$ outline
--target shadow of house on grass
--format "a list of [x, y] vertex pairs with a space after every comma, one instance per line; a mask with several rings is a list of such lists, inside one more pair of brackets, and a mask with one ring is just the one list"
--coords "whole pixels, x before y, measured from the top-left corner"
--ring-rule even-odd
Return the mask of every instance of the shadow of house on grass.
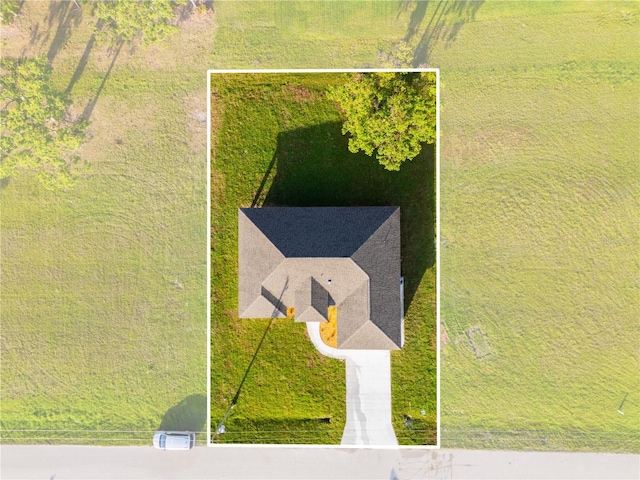
[[206, 420], [207, 401], [205, 395], [199, 394], [192, 394], [184, 399], [179, 403], [168, 410], [165, 414], [158, 430], [163, 431], [181, 431], [200, 432], [204, 429]]
[[[405, 278], [405, 312], [411, 303], [417, 288], [424, 274], [435, 262], [435, 154], [434, 145], [424, 145], [421, 153], [411, 161], [406, 161], [397, 172], [385, 170], [376, 159], [363, 153], [354, 154], [348, 151], [348, 137], [341, 134], [342, 122], [331, 122], [309, 127], [283, 132], [278, 135], [276, 151], [273, 159], [253, 202], [253, 206], [398, 206], [401, 210], [401, 235], [402, 273]], [[271, 181], [265, 195], [261, 190]]]

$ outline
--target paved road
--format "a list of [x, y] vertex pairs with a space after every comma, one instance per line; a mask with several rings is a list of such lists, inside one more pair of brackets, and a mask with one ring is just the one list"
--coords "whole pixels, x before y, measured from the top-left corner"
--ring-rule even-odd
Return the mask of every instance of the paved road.
[[184, 480], [201, 479], [297, 479], [403, 480], [408, 479], [494, 479], [640, 479], [640, 458], [636, 455], [482, 451], [448, 450], [308, 448], [256, 447], [199, 447], [183, 452], [165, 452], [146, 447], [6, 446], [0, 448], [0, 472], [2, 480], [39, 479], [44, 480], [141, 479], [180, 479]]

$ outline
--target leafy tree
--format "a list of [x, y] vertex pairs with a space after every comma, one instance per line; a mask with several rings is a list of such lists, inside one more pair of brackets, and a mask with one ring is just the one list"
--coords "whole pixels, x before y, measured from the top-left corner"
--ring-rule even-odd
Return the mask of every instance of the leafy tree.
[[436, 78], [433, 72], [381, 72], [379, 73], [360, 73], [353, 75], [345, 85], [329, 88], [328, 97], [339, 104], [346, 118], [342, 130], [343, 134], [350, 133], [349, 150], [354, 153], [361, 150], [371, 157], [375, 151], [377, 160], [388, 170], [398, 170], [403, 162], [411, 159], [418, 155], [424, 143], [434, 143], [436, 135]]
[[70, 166], [79, 159], [72, 153], [81, 146], [84, 139], [87, 121], [72, 121], [67, 110], [70, 102], [66, 95], [52, 89], [51, 75], [52, 71], [45, 56], [35, 58], [1, 58], [0, 65], [2, 72], [0, 79], [1, 130], [0, 145], [0, 178], [4, 178], [23, 170], [37, 171], [42, 184], [49, 189], [70, 187], [76, 179]]
[[2, 0], [0, 3], [0, 23], [7, 25], [13, 22], [17, 15], [20, 9], [20, 3], [16, 0]]
[[168, 34], [178, 29], [172, 22], [175, 16], [174, 7], [185, 4], [185, 0], [114, 0], [112, 1], [100, 1], [95, 3], [93, 13], [98, 19], [103, 28], [99, 31], [99, 37], [111, 37], [111, 44], [118, 44], [122, 42], [131, 43], [140, 37], [143, 46], [163, 39]]
[[415, 46], [406, 41], [401, 41], [393, 46], [389, 51], [381, 51], [378, 56], [377, 64], [384, 68], [409, 68], [413, 66]]

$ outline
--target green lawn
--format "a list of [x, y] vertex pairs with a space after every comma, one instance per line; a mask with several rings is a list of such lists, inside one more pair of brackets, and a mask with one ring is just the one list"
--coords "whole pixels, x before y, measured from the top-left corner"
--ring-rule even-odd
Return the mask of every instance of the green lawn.
[[[439, 56], [444, 85], [442, 155], [442, 319], [451, 341], [444, 349], [442, 375], [443, 444], [468, 447], [626, 451], [640, 451], [640, 394], [638, 376], [639, 303], [638, 251], [639, 105], [638, 9], [636, 5], [582, 3], [530, 9], [495, 4], [479, 10], [477, 21], [464, 27], [454, 45]], [[477, 359], [465, 330], [478, 326], [487, 336], [482, 339], [490, 355]], [[622, 415], [616, 412], [627, 391], [629, 395]], [[500, 41], [507, 34], [511, 44]]]
[[[305, 74], [222, 75], [214, 74], [212, 78], [212, 112], [218, 120], [213, 122], [212, 186], [212, 422], [214, 430], [230, 403], [269, 321], [237, 319], [237, 208], [255, 205], [282, 206], [397, 205], [401, 206], [403, 270], [406, 280], [407, 311], [405, 349], [392, 353], [393, 421], [399, 441], [405, 444], [435, 444], [436, 411], [435, 354], [434, 177], [434, 151], [431, 146], [399, 172], [387, 172], [369, 156], [349, 153], [346, 138], [341, 133], [341, 118], [334, 104], [323, 96], [327, 86], [345, 81], [344, 74]], [[306, 336], [305, 325], [283, 319], [276, 321], [267, 336], [240, 394], [240, 400], [226, 423], [227, 433], [217, 438], [220, 442], [309, 443], [340, 443], [345, 419], [345, 367], [343, 362], [321, 356]], [[405, 426], [405, 414], [415, 419], [412, 426]], [[332, 418], [331, 424], [319, 422], [323, 418]]]
[[[442, 444], [446, 447], [612, 451], [640, 451], [640, 388], [637, 375], [640, 304], [638, 253], [639, 77], [640, 68], [638, 28], [640, 12], [635, 2], [442, 2], [365, 4], [297, 3], [285, 5], [220, 3], [215, 67], [240, 68], [366, 67], [376, 65], [378, 51], [408, 37], [414, 42], [416, 63], [441, 68], [442, 92], [441, 198], [442, 202], [442, 321], [449, 340], [442, 353]], [[365, 16], [345, 15], [343, 10], [369, 7]], [[283, 8], [292, 13], [294, 20], [281, 22]], [[623, 416], [616, 410], [628, 391]]]
[[[2, 182], [0, 201], [2, 212], [1, 434], [3, 443], [151, 444], [152, 432], [160, 427], [202, 430], [206, 425], [206, 127], [206, 86], [203, 73], [188, 63], [196, 47], [187, 46], [179, 52], [152, 46], [147, 52], [122, 49], [90, 116], [90, 138], [79, 153], [91, 165], [71, 191], [44, 191], [32, 175], [16, 176]], [[68, 87], [91, 35], [93, 20], [70, 2], [25, 2], [17, 25], [3, 31], [3, 55], [49, 53], [53, 61], [55, 83], [62, 91]], [[75, 112], [82, 112], [96, 94], [112, 61], [105, 46], [93, 45], [84, 70], [72, 87]], [[193, 116], [199, 111], [204, 118], [201, 124]], [[155, 66], [144, 57], [153, 52]]]

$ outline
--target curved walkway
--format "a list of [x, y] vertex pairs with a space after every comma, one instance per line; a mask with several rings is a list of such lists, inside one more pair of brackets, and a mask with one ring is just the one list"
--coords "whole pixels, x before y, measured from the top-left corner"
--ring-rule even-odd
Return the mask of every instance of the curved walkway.
[[307, 322], [307, 328], [311, 341], [320, 353], [331, 358], [346, 360], [346, 395], [347, 417], [341, 445], [398, 445], [391, 421], [391, 394], [390, 351], [382, 350], [342, 350], [327, 346], [322, 340], [320, 334], [320, 322]]

